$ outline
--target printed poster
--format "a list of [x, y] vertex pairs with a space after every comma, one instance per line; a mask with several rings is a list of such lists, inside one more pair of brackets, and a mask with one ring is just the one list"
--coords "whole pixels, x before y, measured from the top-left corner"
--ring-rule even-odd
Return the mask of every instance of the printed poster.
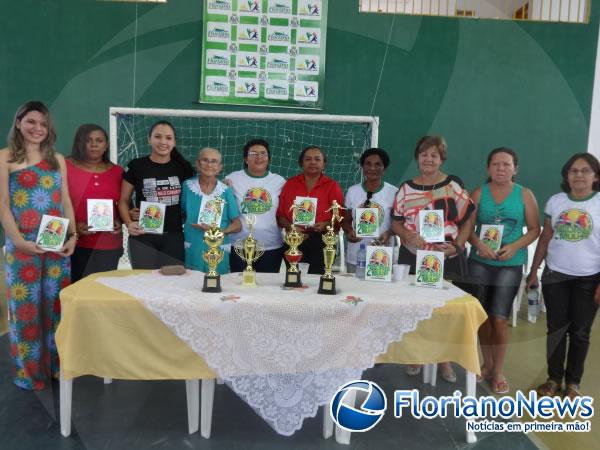
[[367, 246], [366, 251], [366, 259], [365, 280], [370, 281], [377, 281], [390, 282], [392, 277], [393, 248], [384, 246]]
[[504, 225], [498, 224], [494, 224], [490, 225], [486, 224], [482, 224], [480, 232], [480, 240], [491, 249], [496, 253], [501, 247]]
[[441, 210], [419, 210], [419, 234], [427, 243], [437, 243], [444, 242], [445, 238], [444, 229], [444, 211], [440, 209]]
[[164, 203], [140, 201], [140, 212], [139, 225], [142, 230], [147, 233], [158, 234], [162, 234], [163, 232], [166, 208]]
[[89, 231], [113, 231], [114, 227], [113, 218], [113, 201], [109, 199], [87, 199], [87, 223]]
[[316, 221], [316, 215], [318, 198], [296, 196], [294, 203], [297, 207], [296, 212], [294, 219], [294, 224], [302, 226], [310, 226], [314, 225]]
[[417, 250], [416, 261], [416, 286], [429, 287], [441, 289], [443, 287], [444, 265], [444, 253], [442, 252], [422, 250]]
[[371, 237], [375, 238], [379, 236], [379, 212], [378, 208], [356, 208], [355, 217], [355, 233], [357, 237]]
[[64, 245], [68, 228], [69, 220], [65, 218], [48, 215], [43, 215], [41, 221], [36, 240], [36, 244], [41, 248], [48, 251], [60, 251]]
[[324, 104], [323, 89], [325, 76], [326, 37], [328, 0], [207, 0], [203, 3], [203, 24], [200, 91], [201, 103], [238, 104], [262, 106], [296, 107], [322, 109]]
[[202, 196], [202, 200], [197, 222], [199, 224], [203, 224], [211, 226], [215, 223], [217, 227], [220, 227], [225, 201], [220, 197]]

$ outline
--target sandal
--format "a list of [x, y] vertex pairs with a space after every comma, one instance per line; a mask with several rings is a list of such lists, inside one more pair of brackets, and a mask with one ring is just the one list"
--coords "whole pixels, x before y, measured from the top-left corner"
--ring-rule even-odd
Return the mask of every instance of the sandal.
[[575, 384], [567, 384], [564, 392], [564, 396], [567, 397], [572, 400], [583, 395], [580, 390], [580, 389], [579, 385]]
[[491, 381], [490, 386], [491, 389], [494, 394], [504, 394], [508, 393], [510, 389], [507, 381], [503, 376], [501, 379], [493, 380]]
[[405, 370], [406, 374], [409, 376], [415, 376], [419, 375], [421, 371], [422, 365], [408, 365]]
[[451, 369], [450, 370], [441, 372], [441, 376], [443, 380], [449, 383], [456, 383], [457, 379], [456, 373]]
[[557, 396], [561, 388], [559, 384], [549, 378], [546, 382], [538, 386], [536, 390], [539, 396], [545, 396], [552, 397]]
[[490, 380], [491, 378], [491, 374], [483, 369], [483, 367], [481, 367], [480, 370], [480, 374], [478, 375], [476, 375], [476, 382], [479, 383], [484, 382], [482, 381]]

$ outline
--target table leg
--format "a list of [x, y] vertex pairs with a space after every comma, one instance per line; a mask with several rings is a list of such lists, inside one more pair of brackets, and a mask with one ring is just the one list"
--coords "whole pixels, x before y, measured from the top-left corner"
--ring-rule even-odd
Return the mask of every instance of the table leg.
[[330, 414], [330, 410], [331, 404], [327, 404], [323, 406], [323, 438], [326, 439], [332, 437], [334, 424]]
[[104, 383], [105, 385], [110, 384], [113, 382], [113, 379], [111, 378], [104, 377]]
[[[340, 444], [349, 445], [351, 437], [351, 432], [344, 429], [336, 425], [335, 432], [335, 436], [336, 442]], [[355, 404], [356, 395], [356, 391], [352, 390], [346, 394], [345, 398], [348, 404]]]
[[188, 424], [188, 430], [189, 434], [197, 432], [199, 427], [199, 379], [193, 379], [191, 380], [186, 380], [186, 394], [187, 402]]
[[71, 421], [72, 399], [72, 384], [73, 380], [65, 380], [62, 370], [59, 377], [60, 403], [59, 410], [60, 408], [60, 421], [61, 433], [65, 438], [71, 435]]
[[201, 408], [201, 436], [209, 440], [211, 434], [212, 418], [215, 383], [215, 379], [202, 379]]
[[436, 386], [437, 374], [437, 363], [433, 363], [429, 364], [425, 364], [423, 368], [423, 383], [426, 384], [431, 384], [432, 388]]
[[[466, 392], [467, 396], [476, 397], [476, 377], [474, 372], [468, 371], [466, 373]], [[471, 444], [477, 442], [477, 438], [474, 431], [466, 431], [466, 439], [467, 443]], [[467, 420], [467, 422], [471, 422], [474, 420]]]

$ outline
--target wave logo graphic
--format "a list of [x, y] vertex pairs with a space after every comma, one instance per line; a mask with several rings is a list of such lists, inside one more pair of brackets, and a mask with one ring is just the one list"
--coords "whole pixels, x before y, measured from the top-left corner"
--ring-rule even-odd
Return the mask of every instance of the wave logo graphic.
[[[387, 408], [387, 400], [384, 392], [376, 383], [365, 380], [354, 380], [339, 388], [332, 400], [330, 408], [330, 413], [333, 420], [336, 424], [347, 431], [356, 432], [363, 432], [368, 431], [374, 427], [382, 418]], [[354, 399], [361, 403], [357, 408], [354, 404]]]

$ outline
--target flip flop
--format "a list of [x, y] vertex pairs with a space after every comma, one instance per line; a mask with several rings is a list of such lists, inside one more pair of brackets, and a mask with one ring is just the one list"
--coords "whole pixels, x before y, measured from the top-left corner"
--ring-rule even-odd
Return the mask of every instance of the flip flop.
[[478, 375], [476, 375], [476, 382], [479, 383], [491, 379], [491, 374], [484, 371], [483, 368], [480, 368], [480, 374]]
[[546, 382], [540, 385], [536, 389], [538, 395], [552, 397], [557, 396], [561, 388], [559, 384], [549, 378]]
[[567, 384], [565, 389], [564, 396], [570, 398], [568, 399], [574, 400], [575, 398], [583, 395], [580, 390], [580, 389], [579, 385], [575, 384]]
[[505, 378], [498, 380], [492, 380], [490, 384], [491, 389], [494, 394], [503, 394], [508, 393], [510, 389], [507, 381]]

